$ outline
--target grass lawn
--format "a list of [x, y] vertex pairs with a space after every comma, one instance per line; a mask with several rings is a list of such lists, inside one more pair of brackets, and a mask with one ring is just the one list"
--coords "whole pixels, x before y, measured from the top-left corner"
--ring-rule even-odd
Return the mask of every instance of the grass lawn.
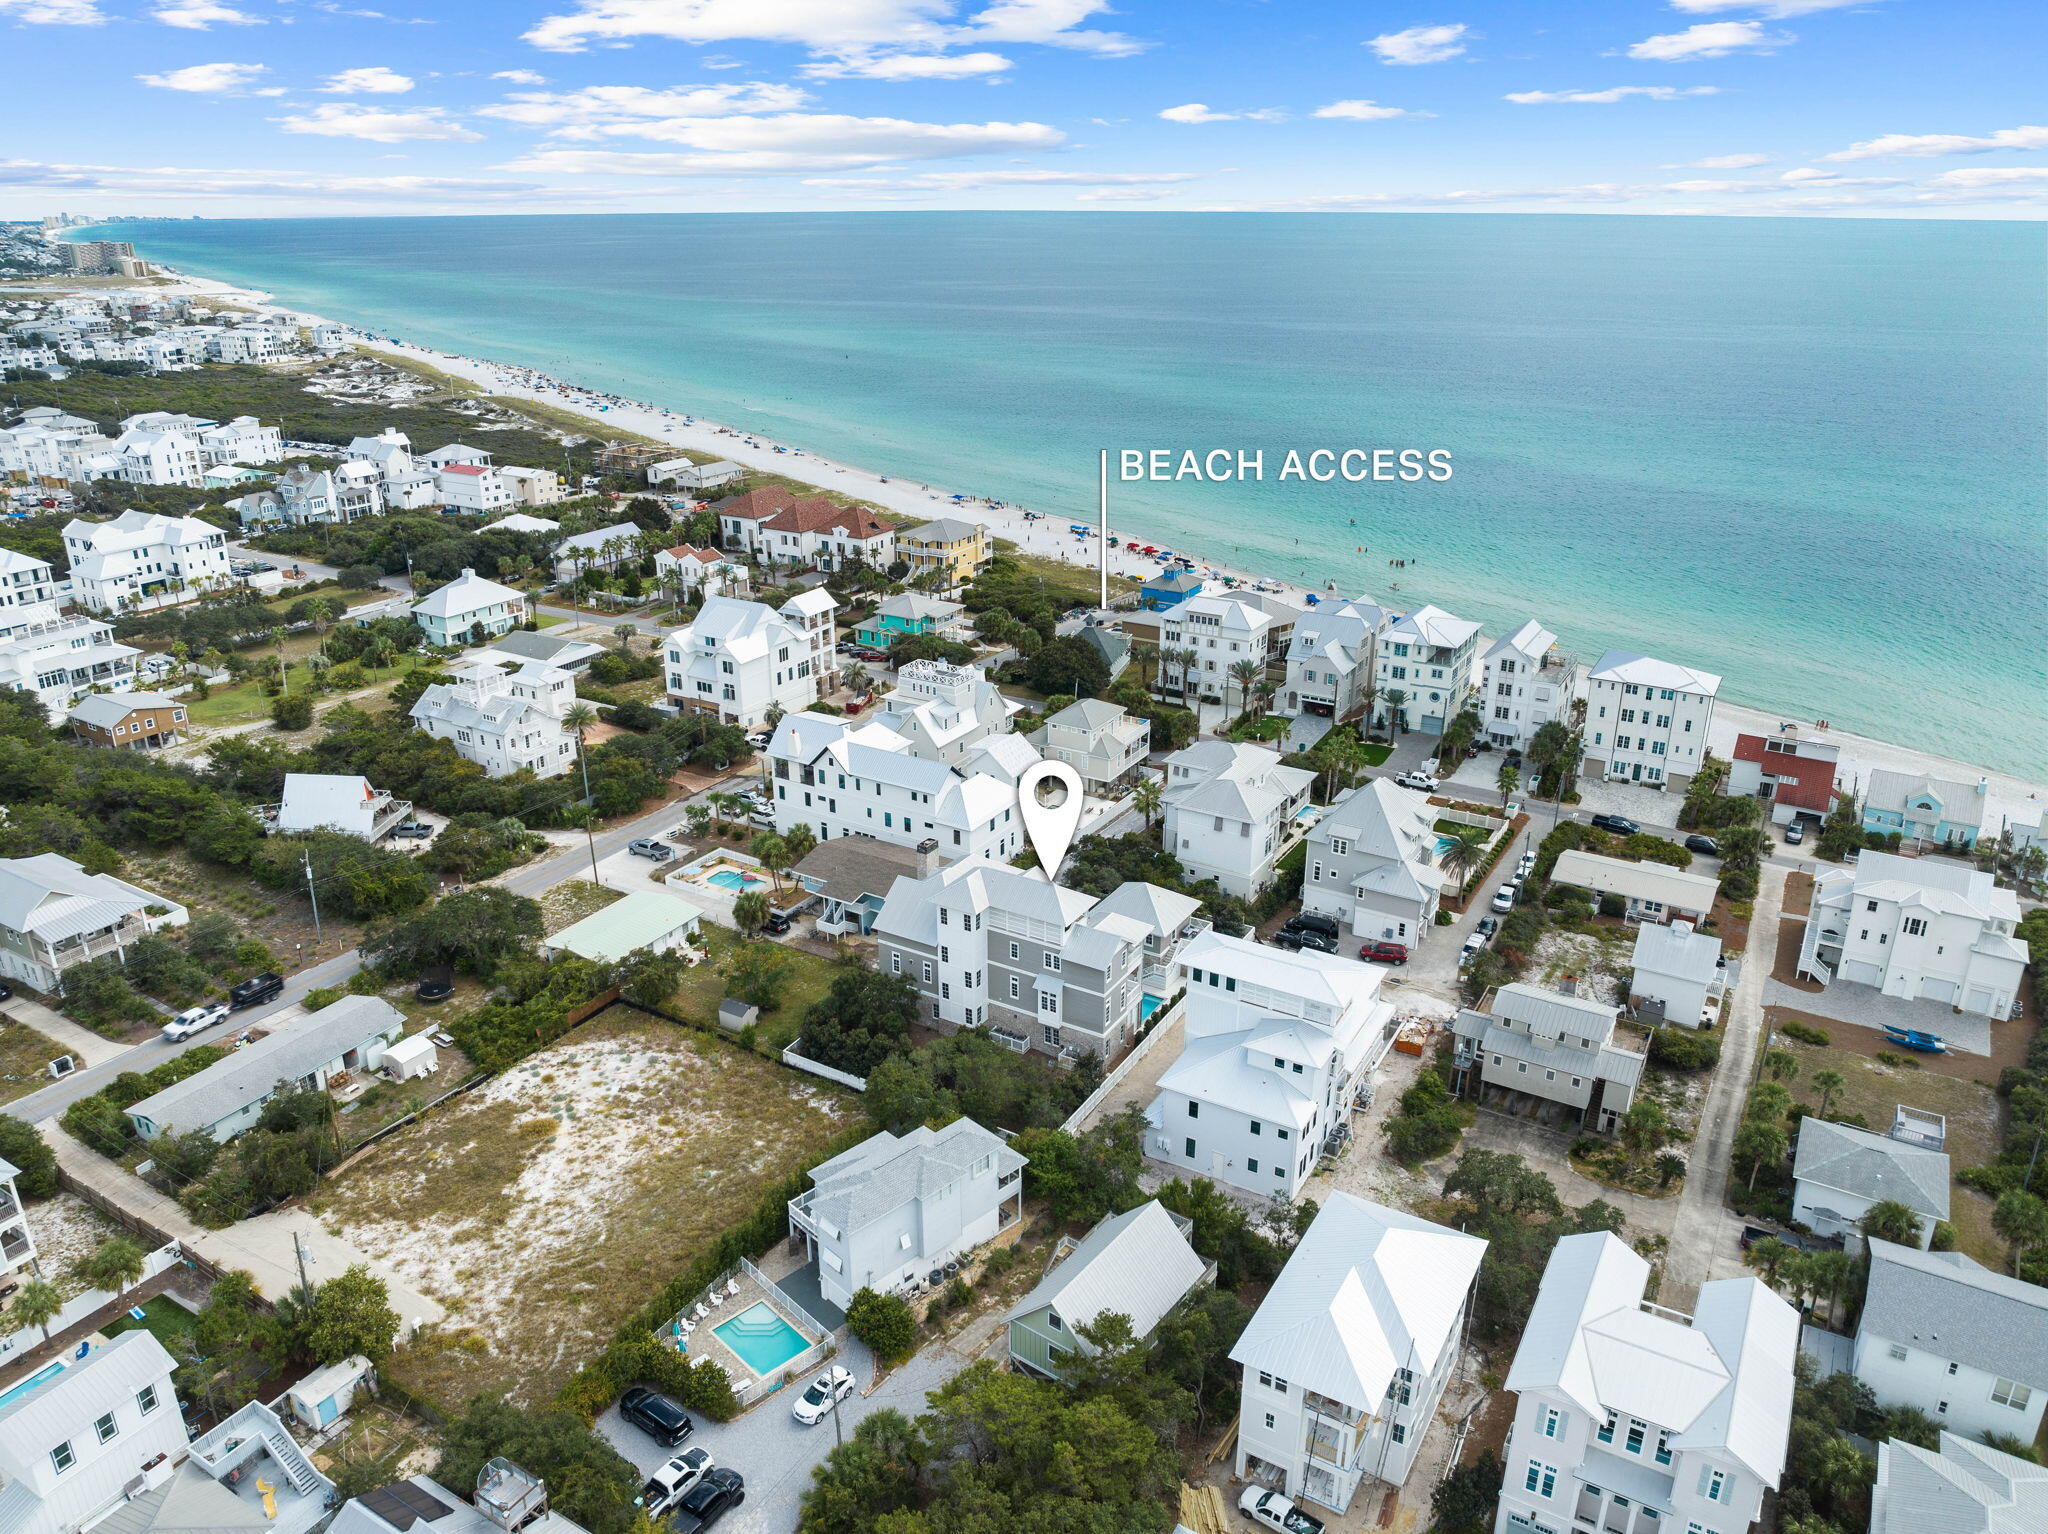
[[1278, 739], [1287, 733], [1290, 723], [1288, 719], [1269, 715], [1242, 722], [1234, 722], [1225, 732], [1225, 739], [1237, 742], [1265, 742]]
[[[1099, 592], [1099, 578], [1095, 567], [1073, 564], [1044, 555], [1030, 553], [1018, 550], [1005, 552], [1024, 574], [1038, 577], [1069, 605], [1095, 606]], [[1109, 577], [1109, 588], [1112, 594], [1137, 590], [1141, 583], [1136, 579], [1112, 572]]]
[[178, 1339], [191, 1335], [196, 1324], [195, 1315], [165, 1295], [156, 1295], [142, 1304], [146, 1319], [140, 1322], [125, 1313], [104, 1328], [109, 1336], [135, 1330], [146, 1330], [152, 1333], [174, 1357], [178, 1356]]
[[1376, 767], [1382, 765], [1393, 753], [1393, 747], [1387, 743], [1362, 743], [1363, 759], [1369, 766]]
[[[1816, 1047], [1778, 1036], [1772, 1046], [1790, 1051], [1800, 1063], [1800, 1072], [1789, 1084], [1794, 1099], [1818, 1109], [1820, 1094], [1812, 1085], [1813, 1074], [1829, 1067], [1841, 1074], [1846, 1084], [1831, 1100], [1830, 1111], [1835, 1116], [1861, 1115], [1872, 1133], [1889, 1133], [1896, 1106], [1902, 1103], [1946, 1117], [1946, 1148], [1952, 1171], [1993, 1162], [2000, 1146], [1999, 1109], [1995, 1093], [1984, 1084], [1911, 1065], [1889, 1066], [1867, 1056], [1834, 1047]], [[2005, 1245], [1990, 1226], [1993, 1199], [1952, 1182], [1951, 1213], [1959, 1248], [1995, 1271], [2005, 1272]]]
[[[237, 684], [214, 686], [206, 699], [189, 693], [185, 699], [189, 720], [194, 726], [214, 728], [238, 725], [268, 718], [274, 700], [264, 692], [264, 677], [258, 676]], [[396, 665], [380, 668], [363, 668], [365, 688], [392, 683], [402, 675], [404, 668]], [[305, 690], [311, 683], [311, 672], [302, 661], [287, 664], [287, 687], [294, 693]], [[316, 706], [338, 700], [343, 694], [330, 692], [316, 695]]]
[[714, 1038], [615, 1006], [497, 1078], [389, 1138], [328, 1184], [312, 1203], [318, 1218], [449, 1307], [449, 1321], [400, 1350], [384, 1367], [392, 1377], [451, 1411], [479, 1390], [505, 1391], [526, 1404], [548, 1399], [666, 1277], [683, 1270], [708, 1241], [752, 1211], [764, 1188], [819, 1154], [860, 1112], [853, 1096]]
[[[805, 1011], [828, 992], [836, 971], [832, 962], [784, 943], [777, 946], [790, 960], [783, 996], [775, 1010], [763, 1010], [756, 1035], [761, 1045], [777, 1053], [797, 1038]], [[715, 1025], [719, 1005], [728, 995], [725, 976], [730, 959], [745, 940], [732, 930], [707, 921], [700, 926], [710, 941], [706, 960], [693, 968], [669, 1006], [677, 1015]]]
[[49, 1062], [68, 1052], [37, 1031], [10, 1019], [0, 1019], [0, 1104], [36, 1090], [50, 1081], [45, 1069]]

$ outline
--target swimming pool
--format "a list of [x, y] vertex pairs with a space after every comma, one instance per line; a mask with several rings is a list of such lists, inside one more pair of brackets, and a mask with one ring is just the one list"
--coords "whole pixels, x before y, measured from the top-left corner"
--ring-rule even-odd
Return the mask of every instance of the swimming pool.
[[753, 886], [765, 884], [766, 880], [731, 869], [724, 869], [706, 876], [705, 882], [723, 888], [736, 891], [743, 891]]
[[766, 1302], [758, 1302], [745, 1311], [713, 1328], [715, 1335], [757, 1375], [765, 1378], [811, 1346], [800, 1333]]
[[1146, 993], [1141, 996], [1140, 1009], [1140, 1019], [1141, 1025], [1150, 1021], [1152, 1017], [1164, 1004], [1165, 998]]
[[1436, 840], [1436, 852], [1439, 858], [1446, 854], [1450, 849], [1458, 843], [1458, 838], [1439, 833]]
[[62, 1371], [67, 1366], [63, 1361], [52, 1363], [0, 1394], [0, 1406], [3, 1406], [37, 1387]]

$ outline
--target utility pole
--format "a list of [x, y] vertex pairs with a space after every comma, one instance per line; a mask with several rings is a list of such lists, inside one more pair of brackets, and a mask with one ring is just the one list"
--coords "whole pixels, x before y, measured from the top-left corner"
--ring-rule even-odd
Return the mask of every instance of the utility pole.
[[308, 1265], [316, 1260], [309, 1257], [306, 1252], [302, 1233], [295, 1231], [293, 1236], [302, 1296], [309, 1300], [313, 1292], [308, 1273]]
[[324, 945], [324, 934], [322, 930], [317, 897], [317, 887], [311, 863], [309, 850], [302, 850], [303, 864], [316, 932], [316, 944]]
[[835, 1433], [835, 1448], [843, 1446], [844, 1441], [840, 1413], [841, 1396], [834, 1388], [832, 1406], [832, 1416]]
[[1099, 451], [1099, 506], [1098, 535], [1099, 575], [1099, 607], [1106, 610], [1108, 606], [1108, 588], [1107, 473], [1108, 456], [1106, 448]]

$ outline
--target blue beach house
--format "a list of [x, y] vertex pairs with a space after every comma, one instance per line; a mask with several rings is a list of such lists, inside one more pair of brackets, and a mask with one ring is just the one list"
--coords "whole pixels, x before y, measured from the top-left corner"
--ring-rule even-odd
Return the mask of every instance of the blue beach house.
[[1189, 598], [1199, 594], [1205, 589], [1205, 581], [1191, 572], [1181, 570], [1162, 573], [1144, 582], [1140, 590], [1140, 607], [1156, 611], [1170, 610]]
[[883, 649], [898, 638], [934, 633], [951, 624], [963, 610], [960, 604], [933, 598], [917, 592], [904, 592], [889, 598], [856, 626], [854, 639], [861, 644]]
[[1989, 784], [1983, 777], [1974, 785], [1916, 774], [1877, 769], [1871, 772], [1865, 796], [1862, 825], [1867, 834], [1900, 834], [1906, 842], [1970, 849], [1980, 836]]

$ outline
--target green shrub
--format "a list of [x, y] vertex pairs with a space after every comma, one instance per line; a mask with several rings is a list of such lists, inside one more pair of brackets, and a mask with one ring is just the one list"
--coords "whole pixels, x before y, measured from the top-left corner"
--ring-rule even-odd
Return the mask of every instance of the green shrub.
[[1824, 1030], [1792, 1019], [1780, 1024], [1777, 1031], [1788, 1038], [1815, 1047], [1829, 1047], [1832, 1037]]
[[1599, 896], [1598, 905], [1598, 915], [1614, 919], [1624, 918], [1626, 912], [1626, 903], [1622, 896], [1612, 893], [1606, 893]]
[[1710, 1069], [1719, 1062], [1721, 1051], [1719, 1039], [1710, 1033], [1671, 1026], [1657, 1028], [1652, 1037], [1649, 1049], [1649, 1060], [1671, 1068], [1690, 1071]]
[[329, 1006], [341, 998], [344, 993], [339, 987], [319, 987], [308, 992], [302, 1000], [303, 1008], [309, 1012], [317, 1012]]
[[[906, 1302], [900, 1296], [883, 1294], [864, 1286], [853, 1297], [846, 1310], [849, 1331], [886, 1364], [897, 1364], [908, 1358], [916, 1347], [916, 1322]], [[986, 1271], [990, 1276], [997, 1272], [992, 1263]]]

